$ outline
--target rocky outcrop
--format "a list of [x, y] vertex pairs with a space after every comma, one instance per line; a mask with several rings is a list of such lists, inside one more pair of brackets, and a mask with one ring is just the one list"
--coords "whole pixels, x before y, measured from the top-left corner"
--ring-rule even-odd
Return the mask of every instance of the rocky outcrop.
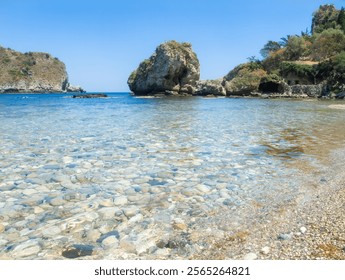
[[19, 93], [23, 92], [28, 93], [64, 92], [68, 90], [78, 91], [82, 91], [81, 87], [76, 88], [69, 84], [65, 64], [58, 59], [53, 57], [47, 53], [35, 52], [21, 53], [13, 50], [0, 47], [0, 93]]
[[198, 81], [196, 84], [196, 88], [195, 95], [205, 96], [209, 95], [220, 96], [226, 96], [226, 91], [222, 84], [223, 80], [221, 79], [217, 80], [206, 80]]
[[291, 94], [295, 96], [298, 96], [303, 95], [306, 97], [310, 97], [314, 98], [321, 97], [325, 92], [325, 86], [322, 84], [319, 84], [315, 85], [296, 85], [290, 86]]
[[94, 98], [104, 98], [109, 97], [105, 94], [101, 94], [103, 93], [99, 94], [87, 94], [73, 95], [72, 98], [77, 98], [82, 99], [87, 98], [85, 99]]
[[179, 43], [175, 41], [169, 41], [158, 46], [154, 54], [150, 58], [143, 61], [135, 71], [133, 71], [128, 80], [128, 84], [131, 91], [137, 95], [148, 95], [160, 93], [169, 94], [178, 94], [182, 95], [187, 94], [194, 94], [195, 92], [196, 83], [199, 79], [200, 75], [200, 67], [198, 58], [192, 49], [191, 44], [187, 43]]
[[68, 84], [65, 91], [68, 92], [78, 92], [82, 93], [86, 91], [80, 86], [75, 86]]
[[251, 96], [252, 92], [257, 92], [260, 84], [261, 79], [267, 75], [266, 71], [254, 63], [246, 63], [240, 65], [236, 67], [227, 74], [223, 79], [223, 85], [225, 89], [228, 96]]

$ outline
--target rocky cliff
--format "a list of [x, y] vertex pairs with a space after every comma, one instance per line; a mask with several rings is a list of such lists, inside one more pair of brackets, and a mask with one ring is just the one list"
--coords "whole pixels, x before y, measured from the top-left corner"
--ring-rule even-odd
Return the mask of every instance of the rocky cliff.
[[17, 92], [34, 93], [77, 91], [84, 91], [79, 87], [74, 87], [69, 84], [65, 64], [47, 53], [35, 52], [21, 53], [13, 50], [0, 47], [0, 93], [13, 93]]
[[199, 79], [200, 75], [200, 68], [199, 61], [190, 44], [188, 43], [179, 43], [175, 41], [169, 41], [158, 46], [154, 54], [150, 58], [143, 61], [135, 71], [133, 71], [128, 80], [128, 84], [131, 91], [135, 94], [140, 95], [144, 95], [160, 93], [169, 94], [177, 94], [181, 95], [188, 94], [194, 94], [196, 83]]

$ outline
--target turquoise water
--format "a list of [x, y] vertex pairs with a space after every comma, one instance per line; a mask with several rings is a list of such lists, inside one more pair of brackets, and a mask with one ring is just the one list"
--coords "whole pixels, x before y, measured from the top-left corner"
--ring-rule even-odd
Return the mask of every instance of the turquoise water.
[[[223, 215], [232, 217], [234, 227], [242, 222], [248, 222], [249, 210], [253, 202], [264, 206], [266, 211], [294, 198], [303, 186], [305, 172], [321, 166], [333, 149], [345, 146], [345, 109], [331, 107], [335, 102], [317, 101], [210, 98], [191, 97], [181, 98], [137, 98], [125, 93], [111, 93], [107, 99], [74, 99], [68, 94], [31, 95], [0, 95], [0, 221], [4, 229], [0, 236], [0, 254], [12, 258], [60, 258], [62, 249], [71, 244], [88, 244], [98, 252], [95, 258], [115, 258], [111, 253], [116, 249], [119, 254], [132, 253], [128, 257], [160, 254], [157, 243], [162, 236], [166, 238], [176, 235], [176, 223], [200, 230], [206, 219], [217, 219]], [[198, 250], [195, 244], [189, 244], [191, 249], [184, 252], [184, 257]], [[116, 237], [111, 245], [102, 241], [115, 232]], [[14, 249], [22, 244], [28, 252], [21, 255]], [[168, 248], [172, 252], [178, 252], [177, 248]], [[177, 226], [178, 230], [185, 230], [184, 226]], [[134, 245], [129, 250], [128, 244]]]

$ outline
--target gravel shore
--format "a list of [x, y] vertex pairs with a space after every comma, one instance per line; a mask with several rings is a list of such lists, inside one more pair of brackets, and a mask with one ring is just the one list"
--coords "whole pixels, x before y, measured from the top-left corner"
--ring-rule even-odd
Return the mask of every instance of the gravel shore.
[[286, 204], [279, 207], [272, 213], [264, 213], [261, 206], [257, 206], [256, 221], [249, 227], [240, 229], [236, 232], [214, 242], [212, 247], [199, 254], [192, 257], [196, 259], [248, 259], [291, 260], [345, 260], [345, 173], [340, 171], [344, 165], [345, 151], [337, 151], [337, 155], [332, 158], [325, 169], [312, 172], [306, 180], [305, 190], [295, 199]]

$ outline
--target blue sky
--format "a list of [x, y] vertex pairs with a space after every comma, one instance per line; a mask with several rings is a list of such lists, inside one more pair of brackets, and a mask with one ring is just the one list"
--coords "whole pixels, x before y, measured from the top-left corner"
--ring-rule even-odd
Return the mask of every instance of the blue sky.
[[254, 55], [259, 57], [259, 51], [268, 40], [277, 40], [289, 34], [297, 34], [310, 27], [312, 14], [321, 4], [333, 4], [337, 7], [345, 6], [345, 0], [328, 1], [310, 0], [244, 0], [240, 1], [220, 0], [93, 0], [0, 0], [0, 20], [1, 32], [0, 45], [24, 52], [29, 51], [37, 51], [48, 52], [66, 63], [71, 84], [83, 86], [87, 91], [128, 91], [127, 78], [143, 59], [148, 58], [159, 44], [170, 39], [190, 42], [200, 61], [202, 79], [212, 79], [222, 77], [238, 64], [247, 61], [247, 58]]

